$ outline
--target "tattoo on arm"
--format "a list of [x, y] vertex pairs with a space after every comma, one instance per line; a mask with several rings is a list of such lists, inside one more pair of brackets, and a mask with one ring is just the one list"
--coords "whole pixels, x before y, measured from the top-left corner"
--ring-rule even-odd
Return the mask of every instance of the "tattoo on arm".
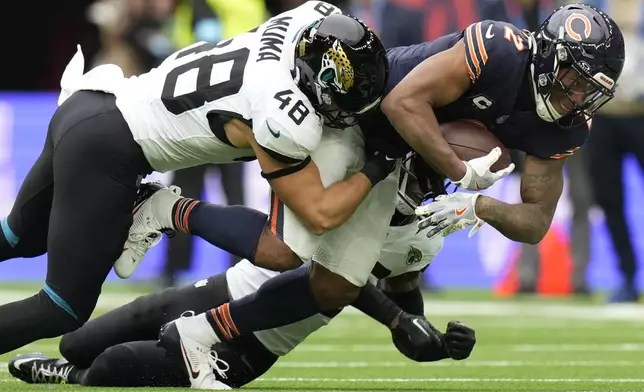
[[557, 204], [563, 189], [563, 173], [564, 159], [541, 159], [527, 155], [521, 179], [521, 192], [522, 204], [509, 204], [487, 197], [480, 197], [477, 206], [477, 215], [495, 228], [508, 238], [515, 241], [536, 244], [545, 236], [551, 224]]

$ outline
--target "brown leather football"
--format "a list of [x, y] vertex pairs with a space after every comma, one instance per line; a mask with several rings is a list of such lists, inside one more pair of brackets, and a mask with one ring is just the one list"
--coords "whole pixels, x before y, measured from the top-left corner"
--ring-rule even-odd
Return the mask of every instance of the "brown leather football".
[[471, 120], [459, 120], [449, 123], [445, 123], [440, 126], [441, 131], [444, 137], [462, 161], [466, 161], [487, 155], [492, 149], [498, 146], [502, 151], [502, 155], [490, 170], [494, 172], [506, 168], [511, 162], [509, 152], [496, 136], [489, 131], [485, 125], [477, 121]]

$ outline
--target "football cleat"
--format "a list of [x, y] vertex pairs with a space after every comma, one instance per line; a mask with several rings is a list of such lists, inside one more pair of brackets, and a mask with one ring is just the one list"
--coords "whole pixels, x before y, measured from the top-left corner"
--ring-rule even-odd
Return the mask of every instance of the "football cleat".
[[18, 356], [11, 360], [8, 365], [8, 369], [11, 375], [27, 383], [34, 384], [38, 383], [43, 384], [64, 384], [68, 383], [68, 377], [74, 366], [70, 364], [64, 359], [53, 358], [39, 353], [33, 353]]
[[157, 345], [165, 349], [169, 356], [182, 356], [190, 381], [192, 389], [227, 390], [233, 389], [217, 379], [216, 373], [223, 379], [227, 378], [226, 372], [230, 369], [228, 363], [219, 358], [216, 352], [208, 345], [200, 342], [198, 329], [199, 325], [190, 321], [194, 316], [194, 311], [183, 312], [180, 318], [166, 324], [161, 328]]
[[159, 243], [163, 232], [169, 236], [174, 235], [174, 230], [170, 227], [163, 227], [155, 216], [155, 211], [166, 211], [171, 216], [172, 207], [176, 201], [180, 199], [181, 189], [175, 186], [165, 187], [159, 183], [153, 182], [142, 184], [139, 189], [133, 212], [133, 223], [129, 231], [128, 236], [121, 255], [114, 264], [114, 270], [119, 278], [126, 279], [131, 277], [149, 249]]

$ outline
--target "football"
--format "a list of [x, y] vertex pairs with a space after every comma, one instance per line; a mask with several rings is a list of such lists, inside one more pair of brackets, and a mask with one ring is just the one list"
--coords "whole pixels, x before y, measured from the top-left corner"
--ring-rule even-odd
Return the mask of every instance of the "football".
[[462, 161], [466, 161], [487, 155], [494, 147], [500, 147], [502, 151], [502, 155], [492, 167], [490, 171], [494, 172], [506, 168], [511, 162], [510, 156], [508, 151], [498, 138], [489, 131], [486, 126], [479, 122], [471, 120], [458, 120], [453, 122], [443, 124], [439, 127], [444, 137]]

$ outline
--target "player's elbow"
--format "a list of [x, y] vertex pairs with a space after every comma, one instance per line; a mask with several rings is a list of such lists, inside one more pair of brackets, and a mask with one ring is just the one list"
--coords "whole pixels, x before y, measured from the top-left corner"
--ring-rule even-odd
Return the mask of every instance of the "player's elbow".
[[395, 121], [395, 119], [404, 117], [409, 114], [412, 110], [413, 100], [406, 97], [405, 95], [393, 91], [388, 95], [387, 95], [381, 104], [381, 109], [384, 114], [391, 120]]
[[539, 230], [538, 232], [536, 231], [531, 233], [523, 239], [522, 243], [523, 242], [530, 245], [536, 245], [540, 243], [545, 236], [547, 232], [547, 230], [543, 231]]
[[338, 226], [338, 225], [334, 223], [332, 219], [321, 211], [318, 210], [308, 218], [305, 222], [311, 231], [316, 235], [320, 236], [324, 234]]
[[536, 245], [541, 242], [549, 230], [552, 219], [547, 217], [548, 216], [543, 216], [542, 219], [535, 219], [535, 225], [532, 230], [530, 230], [528, 234], [522, 242], [533, 245]]

